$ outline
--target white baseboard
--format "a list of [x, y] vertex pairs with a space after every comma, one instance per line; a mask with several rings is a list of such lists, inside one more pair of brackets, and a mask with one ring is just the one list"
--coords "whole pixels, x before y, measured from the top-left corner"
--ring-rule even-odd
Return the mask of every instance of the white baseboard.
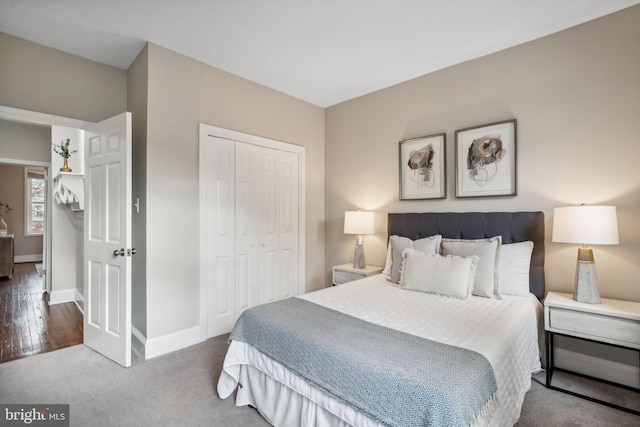
[[142, 359], [145, 359], [145, 354], [146, 338], [136, 327], [132, 325], [132, 341], [131, 339], [132, 350], [142, 357]]
[[55, 291], [50, 292], [49, 299], [49, 305], [61, 304], [62, 303], [74, 302], [75, 300], [76, 291], [74, 287], [74, 289], [61, 290]]
[[74, 292], [74, 301], [76, 305], [82, 314], [84, 315], [84, 298], [77, 288], [76, 288]]
[[43, 255], [41, 254], [34, 254], [30, 255], [18, 255], [14, 256], [14, 263], [18, 263], [37, 262], [42, 262], [43, 260]]
[[188, 329], [187, 329], [174, 333], [151, 339], [146, 338], [145, 350], [144, 352], [146, 360], [152, 358], [191, 346], [203, 341], [201, 335], [200, 326]]
[[554, 351], [554, 366], [567, 369], [572, 371], [610, 381], [619, 384], [640, 388], [640, 370], [638, 367], [603, 359], [578, 353], [568, 350], [556, 347]]

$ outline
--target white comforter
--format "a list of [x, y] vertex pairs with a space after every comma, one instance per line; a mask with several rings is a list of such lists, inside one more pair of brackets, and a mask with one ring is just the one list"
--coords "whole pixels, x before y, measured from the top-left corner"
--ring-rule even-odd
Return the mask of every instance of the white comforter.
[[[464, 300], [406, 290], [388, 282], [381, 274], [372, 277], [311, 293], [299, 297], [370, 322], [402, 331], [425, 338], [473, 350], [481, 354], [488, 359], [493, 368], [498, 388], [496, 413], [490, 424], [498, 426], [512, 425], [517, 421], [525, 393], [530, 389], [531, 373], [540, 370], [538, 338], [538, 326], [543, 307], [534, 296], [526, 297], [505, 296], [501, 299], [474, 297]], [[269, 377], [283, 383], [290, 389], [319, 405], [351, 425], [373, 426], [377, 425], [349, 408], [324, 396], [287, 371], [284, 367], [270, 360], [246, 344], [233, 341], [230, 346], [218, 385], [218, 393], [223, 399], [231, 394], [238, 384], [243, 366], [252, 366]], [[245, 404], [253, 402], [245, 402], [238, 396], [237, 404]]]

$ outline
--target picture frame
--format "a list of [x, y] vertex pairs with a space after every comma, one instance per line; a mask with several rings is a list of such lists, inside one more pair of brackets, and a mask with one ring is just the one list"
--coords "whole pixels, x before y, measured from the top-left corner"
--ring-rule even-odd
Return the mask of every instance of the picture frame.
[[455, 131], [456, 163], [456, 197], [512, 196], [517, 194], [517, 170], [516, 166], [517, 154], [517, 123], [515, 119], [507, 120], [459, 130]]
[[410, 200], [439, 199], [446, 198], [446, 133], [440, 133], [432, 135], [404, 140], [399, 142], [399, 166], [400, 200]]

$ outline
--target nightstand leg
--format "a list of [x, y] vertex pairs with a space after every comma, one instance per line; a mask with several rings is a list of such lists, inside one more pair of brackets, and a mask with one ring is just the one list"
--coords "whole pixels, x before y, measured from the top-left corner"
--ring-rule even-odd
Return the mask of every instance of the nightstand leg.
[[553, 357], [554, 357], [553, 352], [554, 343], [553, 342], [553, 334], [549, 331], [545, 331], [546, 357], [546, 385], [548, 388], [551, 384], [551, 378], [552, 378], [554, 362]]

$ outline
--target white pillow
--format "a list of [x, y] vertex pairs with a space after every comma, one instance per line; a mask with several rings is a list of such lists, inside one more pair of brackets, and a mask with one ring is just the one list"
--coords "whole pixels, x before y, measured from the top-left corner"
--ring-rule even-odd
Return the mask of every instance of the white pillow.
[[500, 294], [505, 294], [521, 296], [527, 296], [530, 292], [529, 284], [530, 274], [530, 265], [532, 253], [535, 244], [531, 241], [525, 241], [516, 243], [502, 245], [500, 251], [500, 257], [498, 271], [498, 290]]
[[492, 238], [471, 240], [453, 239], [442, 239], [442, 256], [453, 255], [464, 257], [475, 255], [479, 257], [472, 294], [477, 296], [492, 297], [498, 294], [498, 275], [499, 255], [501, 244], [501, 236], [497, 236]]
[[407, 289], [423, 292], [432, 293], [465, 299], [471, 295], [477, 266], [479, 258], [477, 256], [465, 257], [450, 256], [444, 257], [438, 255], [428, 254], [408, 248], [403, 251], [403, 260], [400, 285]]
[[392, 253], [391, 244], [389, 240], [387, 247], [387, 254], [386, 259], [385, 266], [382, 272], [380, 273], [386, 276], [390, 279], [391, 274], [392, 258]]
[[439, 254], [440, 244], [442, 239], [442, 235], [435, 235], [413, 241], [408, 238], [395, 235], [391, 235], [389, 239], [388, 253], [387, 258], [387, 263], [382, 273], [388, 276], [392, 282], [398, 283], [400, 278], [400, 271], [402, 263], [402, 251], [407, 248], [412, 248], [428, 254]]

